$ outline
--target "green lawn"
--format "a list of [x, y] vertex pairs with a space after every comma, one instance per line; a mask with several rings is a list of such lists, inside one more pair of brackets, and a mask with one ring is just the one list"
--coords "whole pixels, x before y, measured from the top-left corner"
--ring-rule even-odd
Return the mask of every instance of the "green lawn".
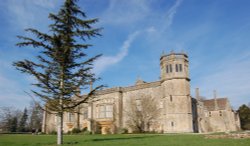
[[[250, 146], [250, 139], [205, 139], [203, 135], [194, 135], [190, 134], [184, 135], [155, 135], [147, 134], [143, 135], [143, 134], [134, 135], [129, 135], [64, 135], [64, 145], [69, 146]], [[0, 135], [0, 146], [52, 146], [56, 145], [56, 135]]]

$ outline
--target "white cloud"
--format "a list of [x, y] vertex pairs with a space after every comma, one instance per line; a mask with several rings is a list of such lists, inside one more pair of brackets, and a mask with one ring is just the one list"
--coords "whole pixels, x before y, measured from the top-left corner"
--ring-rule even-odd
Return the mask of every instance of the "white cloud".
[[128, 50], [130, 47], [132, 43], [138, 35], [139, 33], [139, 31], [137, 31], [133, 33], [128, 36], [127, 41], [126, 39], [120, 49], [120, 52], [114, 56], [103, 56], [98, 59], [94, 64], [94, 70], [92, 71], [98, 75], [106, 69], [111, 66], [120, 62], [123, 58], [127, 56], [128, 52]]
[[[105, 24], [119, 25], [120, 27], [124, 25], [128, 25], [129, 26], [133, 24], [134, 28], [140, 29], [142, 33], [147, 33], [147, 35], [141, 37], [145, 40], [147, 36], [151, 43], [155, 45], [155, 42], [152, 40], [158, 40], [159, 37], [162, 37], [163, 33], [170, 27], [173, 22], [174, 17], [180, 4], [181, 4], [182, 0], [177, 0], [170, 8], [166, 13], [165, 17], [162, 17], [153, 10], [151, 6], [151, 1], [138, 1], [130, 0], [124, 1], [110, 0], [110, 5], [103, 14], [103, 16], [101, 17]], [[128, 49], [135, 38], [138, 34], [138, 32], [136, 32], [130, 35], [129, 35], [128, 39], [124, 42], [121, 48], [119, 53], [113, 56], [103, 56], [95, 63], [94, 67], [94, 71], [97, 75], [99, 74], [109, 67], [120, 62], [128, 53]], [[150, 26], [142, 26], [141, 20], [145, 22], [145, 19], [149, 20], [150, 19], [155, 19], [156, 21], [150, 23], [149, 22]], [[163, 19], [157, 19], [158, 16]], [[162, 33], [156, 33], [160, 31]]]
[[152, 26], [148, 28], [147, 27], [146, 32], [151, 33], [153, 33], [157, 31], [155, 27], [153, 26]]
[[177, 10], [180, 5], [182, 1], [183, 0], [176, 0], [175, 4], [168, 10], [164, 19], [165, 23], [162, 24], [164, 24], [163, 27], [163, 31], [166, 31], [167, 27], [168, 29], [170, 25], [171, 26], [172, 23], [175, 15], [177, 11]]
[[155, 45], [157, 44], [159, 49], [160, 47], [161, 49], [167, 47], [166, 45], [166, 41], [168, 42], [167, 45], [171, 48], [183, 48], [181, 43], [174, 40], [168, 38], [171, 35], [169, 29], [173, 23], [175, 15], [176, 14], [178, 9], [182, 2], [182, 0], [176, 0], [174, 4], [167, 10], [163, 10], [167, 12], [162, 15], [162, 13], [158, 14], [159, 13], [154, 13], [154, 10], [151, 10], [150, 12], [154, 18], [154, 22], [150, 27], [146, 28], [146, 30], [149, 34], [150, 35], [146, 38], [148, 42], [149, 42], [153, 45], [152, 46], [156, 47]]

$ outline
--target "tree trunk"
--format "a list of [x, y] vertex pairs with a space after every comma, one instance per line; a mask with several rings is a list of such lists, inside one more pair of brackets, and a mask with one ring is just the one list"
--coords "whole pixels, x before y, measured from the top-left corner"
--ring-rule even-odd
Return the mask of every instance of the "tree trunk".
[[63, 129], [62, 131], [63, 127], [63, 114], [64, 113], [60, 112], [57, 117], [57, 145], [59, 145], [63, 144], [63, 134], [62, 136], [63, 133]]
[[56, 117], [58, 117], [57, 122], [57, 145], [59, 145], [63, 144], [63, 117], [62, 102], [62, 98], [60, 98], [61, 111], [58, 112], [58, 116]]
[[58, 121], [57, 126], [58, 126], [57, 133], [57, 145], [59, 145], [63, 144], [63, 101], [62, 103], [63, 96], [64, 84], [63, 80], [64, 82], [63, 75], [63, 71], [61, 71], [61, 76], [60, 87], [61, 93], [59, 102], [60, 106], [60, 110], [58, 114], [58, 119], [57, 123]]

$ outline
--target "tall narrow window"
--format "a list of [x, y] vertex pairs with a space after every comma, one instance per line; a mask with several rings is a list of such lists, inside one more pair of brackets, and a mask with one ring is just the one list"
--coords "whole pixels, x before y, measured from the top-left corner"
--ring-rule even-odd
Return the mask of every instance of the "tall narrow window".
[[106, 105], [106, 118], [112, 118], [113, 116], [113, 105]]
[[105, 118], [105, 106], [103, 105], [102, 104], [99, 108], [99, 118]]
[[175, 65], [176, 72], [178, 72], [178, 64]]
[[166, 65], [166, 73], [168, 73], [169, 72], [168, 65]]
[[172, 103], [173, 100], [172, 95], [170, 95], [170, 100]]
[[171, 125], [173, 128], [174, 126], [174, 122], [172, 120]]
[[179, 72], [182, 72], [182, 64], [179, 64]]
[[75, 113], [68, 113], [68, 122], [74, 122], [75, 119], [74, 114]]
[[169, 71], [172, 72], [172, 65], [170, 63], [169, 67]]
[[87, 119], [88, 117], [88, 108], [85, 108], [83, 111], [83, 119]]

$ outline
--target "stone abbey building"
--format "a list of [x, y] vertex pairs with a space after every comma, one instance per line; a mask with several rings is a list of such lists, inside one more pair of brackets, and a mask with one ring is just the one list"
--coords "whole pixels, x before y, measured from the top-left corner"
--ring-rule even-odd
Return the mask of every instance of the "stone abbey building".
[[[172, 53], [165, 55], [165, 54], [161, 56], [160, 61], [161, 79], [158, 81], [148, 83], [141, 80], [137, 80], [135, 85], [127, 87], [117, 87], [105, 89], [97, 92], [93, 102], [87, 104], [83, 104], [78, 107], [80, 113], [65, 113], [63, 127], [64, 132], [70, 131], [74, 128], [85, 128], [93, 132], [100, 132], [104, 134], [109, 133], [118, 133], [119, 129], [125, 128], [132, 132], [133, 130], [127, 124], [129, 119], [127, 116], [126, 111], [130, 106], [128, 101], [138, 100], [145, 95], [154, 98], [157, 102], [157, 106], [159, 109], [159, 116], [152, 121], [155, 121], [149, 124], [149, 129], [153, 131], [165, 133], [192, 133], [197, 132], [201, 133], [212, 132], [236, 131], [240, 129], [240, 123], [238, 114], [234, 112], [227, 98], [220, 98], [215, 95], [213, 99], [206, 100], [200, 97], [198, 87], [194, 98], [190, 94], [189, 62], [188, 57], [185, 53]], [[56, 131], [56, 116], [45, 112], [44, 114], [42, 131], [48, 133], [52, 131]]]

